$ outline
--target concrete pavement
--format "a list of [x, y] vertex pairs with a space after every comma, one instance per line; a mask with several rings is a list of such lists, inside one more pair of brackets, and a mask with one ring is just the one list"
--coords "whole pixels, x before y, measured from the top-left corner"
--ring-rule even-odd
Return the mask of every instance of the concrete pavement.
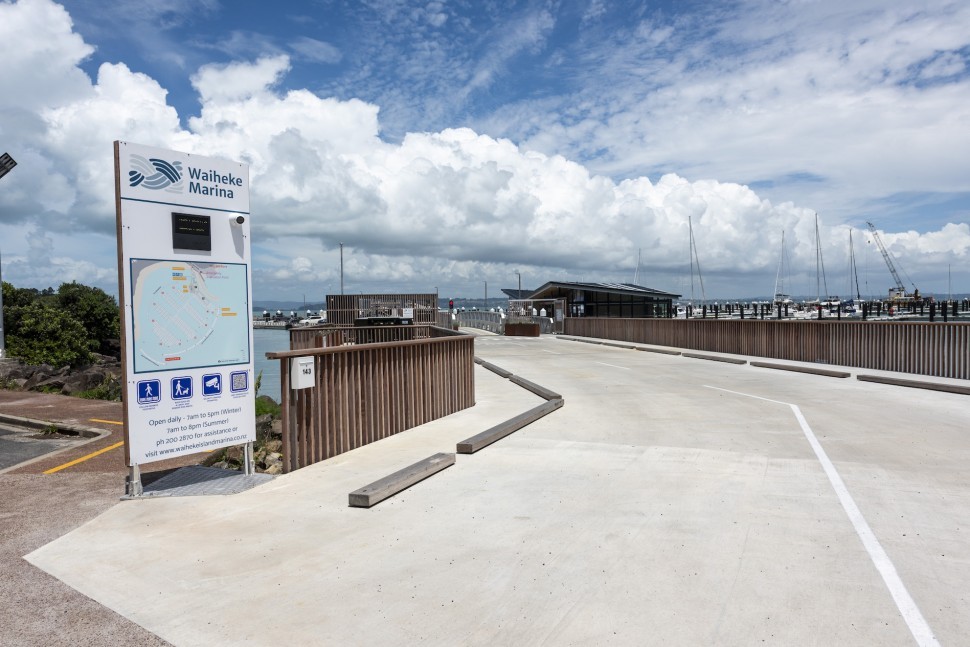
[[302, 470], [233, 497], [129, 501], [116, 505], [89, 523], [26, 556], [30, 562], [158, 636], [176, 645], [251, 644], [564, 644], [861, 645], [963, 644], [970, 631], [966, 582], [970, 581], [970, 486], [965, 477], [970, 451], [970, 406], [963, 396], [575, 343], [545, 337], [538, 339], [483, 337], [476, 341], [476, 355], [564, 395], [565, 407], [368, 511], [347, 507], [347, 493], [377, 479], [535, 405], [541, 399], [478, 367], [476, 407]]

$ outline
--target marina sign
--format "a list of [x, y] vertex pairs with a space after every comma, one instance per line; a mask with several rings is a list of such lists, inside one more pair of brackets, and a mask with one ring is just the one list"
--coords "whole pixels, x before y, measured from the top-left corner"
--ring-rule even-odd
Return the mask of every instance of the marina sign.
[[127, 461], [136, 473], [137, 465], [233, 445], [246, 445], [255, 439], [254, 402], [254, 366], [251, 318], [251, 280], [248, 165], [123, 142], [115, 142], [115, 157], [120, 299], [126, 391], [124, 406]]

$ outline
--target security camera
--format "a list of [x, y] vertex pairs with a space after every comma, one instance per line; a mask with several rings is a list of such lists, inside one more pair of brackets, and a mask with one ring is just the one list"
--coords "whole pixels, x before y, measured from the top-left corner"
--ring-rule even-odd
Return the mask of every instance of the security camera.
[[235, 223], [241, 225], [245, 222], [245, 220], [244, 216], [240, 215], [235, 218]]

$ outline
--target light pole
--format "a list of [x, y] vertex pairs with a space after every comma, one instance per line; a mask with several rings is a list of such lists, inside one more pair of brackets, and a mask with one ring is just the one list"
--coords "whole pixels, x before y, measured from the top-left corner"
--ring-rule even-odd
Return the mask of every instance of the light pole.
[[8, 173], [12, 169], [18, 164], [9, 154], [5, 152], [0, 157], [0, 177], [2, 177]]
[[344, 293], [344, 273], [343, 252], [343, 248], [344, 244], [340, 241], [340, 294], [343, 295]]
[[518, 287], [517, 298], [521, 300], [521, 275], [520, 273], [517, 269], [514, 273], [517, 275], [518, 279]]
[[[0, 178], [6, 175], [9, 171], [15, 167], [17, 163], [8, 153], [4, 152], [0, 157]], [[3, 323], [3, 313], [2, 290], [0, 288], [0, 359], [3, 359], [5, 355], [5, 345]], [[2, 287], [2, 276], [0, 276], [0, 287]]]
[[483, 309], [487, 309], [487, 280], [484, 280], [484, 300]]

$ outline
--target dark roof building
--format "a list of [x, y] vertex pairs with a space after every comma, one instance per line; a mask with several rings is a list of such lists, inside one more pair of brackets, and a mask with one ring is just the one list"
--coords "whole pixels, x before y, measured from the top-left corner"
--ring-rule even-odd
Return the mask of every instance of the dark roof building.
[[679, 299], [680, 295], [632, 284], [606, 283], [588, 283], [553, 281], [545, 284], [525, 298], [533, 300], [560, 299], [566, 300], [566, 316], [575, 317], [667, 318], [674, 316], [673, 301]]
[[504, 288], [503, 287], [502, 292], [511, 299], [528, 299], [534, 291], [527, 289], [519, 290], [514, 288], [510, 289]]

